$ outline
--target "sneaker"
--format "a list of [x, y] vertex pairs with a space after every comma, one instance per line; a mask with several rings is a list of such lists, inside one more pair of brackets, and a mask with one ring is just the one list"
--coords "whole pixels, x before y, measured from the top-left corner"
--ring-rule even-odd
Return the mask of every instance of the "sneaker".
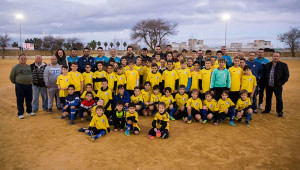
[[28, 115], [34, 116], [37, 115], [33, 112], [29, 113], [26, 114]]
[[283, 113], [281, 111], [279, 114], [278, 112], [278, 117], [283, 117]]
[[234, 122], [233, 121], [229, 121], [229, 124], [232, 126], [236, 126]]
[[49, 113], [52, 113], [52, 108], [50, 108], [46, 111]]
[[84, 128], [80, 128], [79, 130], [78, 128], [78, 132], [85, 132], [85, 129]]
[[207, 121], [208, 120], [203, 120], [202, 122], [204, 125]]
[[92, 136], [90, 139], [90, 141], [94, 142], [96, 140], [95, 137]]
[[259, 112], [256, 110], [254, 110], [253, 113], [257, 114]]
[[64, 119], [66, 117], [62, 116], [61, 115], [60, 119]]
[[157, 138], [161, 137], [161, 132], [158, 130], [157, 129], [156, 137], [159, 137]]
[[20, 119], [24, 119], [24, 115], [19, 115], [18, 118]]
[[187, 124], [191, 124], [192, 122], [192, 120], [187, 120]]
[[170, 115], [170, 120], [175, 120], [175, 118], [171, 116]]
[[150, 135], [148, 135], [148, 138], [152, 140], [156, 139], [155, 138], [154, 136]]
[[130, 133], [127, 129], [125, 132], [126, 137], [127, 136], [131, 135], [130, 134]]
[[73, 125], [74, 124], [74, 120], [71, 120], [69, 123], [69, 125]]
[[262, 104], [259, 104], [258, 108], [261, 110], [263, 110]]
[[245, 125], [247, 126], [251, 126], [250, 125], [248, 121], [245, 121]]

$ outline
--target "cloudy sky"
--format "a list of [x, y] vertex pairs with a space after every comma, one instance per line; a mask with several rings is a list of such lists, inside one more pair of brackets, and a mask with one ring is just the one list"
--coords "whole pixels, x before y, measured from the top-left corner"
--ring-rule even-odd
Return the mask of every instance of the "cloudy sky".
[[251, 42], [256, 39], [262, 39], [271, 41], [274, 47], [283, 47], [283, 44], [276, 40], [278, 34], [285, 32], [292, 26], [300, 26], [300, 0], [191, 0], [21, 0], [1, 0], [0, 13], [0, 33], [8, 33], [13, 40], [18, 41], [19, 31], [18, 21], [14, 15], [21, 12], [24, 16], [22, 23], [22, 34], [24, 38], [42, 37], [49, 34], [66, 38], [73, 37], [77, 37], [85, 43], [94, 39], [103, 42], [111, 42], [115, 39], [122, 41], [131, 42], [130, 37], [130, 30], [133, 25], [140, 20], [160, 18], [169, 20], [178, 23], [178, 34], [169, 38], [169, 42], [183, 42], [190, 38], [204, 39], [204, 44], [212, 47], [224, 44], [224, 37], [225, 23], [222, 19], [222, 14], [229, 14], [231, 17], [228, 23], [228, 44], [232, 42], [240, 42], [244, 43]]

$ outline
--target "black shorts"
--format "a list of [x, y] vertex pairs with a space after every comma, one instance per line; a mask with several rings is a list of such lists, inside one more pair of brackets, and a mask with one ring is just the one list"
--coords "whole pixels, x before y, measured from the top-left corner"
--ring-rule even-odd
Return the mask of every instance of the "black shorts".
[[79, 110], [79, 115], [82, 119], [83, 117], [83, 113], [86, 112], [90, 115], [91, 114], [89, 110], [90, 109], [82, 108], [84, 107], [80, 107]]
[[238, 99], [240, 98], [239, 91], [230, 91], [229, 93], [229, 97], [232, 101], [235, 105], [236, 104]]
[[192, 107], [191, 114], [191, 115], [194, 119], [197, 114], [201, 116], [202, 118], [201, 111], [202, 110], [199, 111], [193, 108]]
[[106, 110], [104, 113], [108, 119], [111, 119], [112, 117], [112, 111], [110, 111]]
[[[169, 137], [169, 134], [168, 129], [165, 129], [161, 131], [161, 138], [165, 139]], [[156, 131], [155, 133], [154, 128], [151, 128], [148, 133], [148, 134], [152, 136], [156, 136]]]
[[[87, 129], [93, 131], [93, 134], [96, 135], [102, 132], [103, 131], [107, 131], [104, 129], [98, 129], [95, 127], [90, 127]], [[105, 134], [106, 134], [106, 133], [105, 132]]]

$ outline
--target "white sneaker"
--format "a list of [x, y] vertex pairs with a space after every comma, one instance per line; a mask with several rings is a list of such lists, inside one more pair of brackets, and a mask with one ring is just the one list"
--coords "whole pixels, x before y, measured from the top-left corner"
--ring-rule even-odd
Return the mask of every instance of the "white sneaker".
[[37, 115], [33, 112], [29, 113], [26, 114], [28, 115], [34, 116]]
[[20, 118], [18, 119], [24, 119], [24, 116], [22, 115], [17, 116]]
[[263, 110], [262, 104], [259, 104], [258, 108], [261, 110]]

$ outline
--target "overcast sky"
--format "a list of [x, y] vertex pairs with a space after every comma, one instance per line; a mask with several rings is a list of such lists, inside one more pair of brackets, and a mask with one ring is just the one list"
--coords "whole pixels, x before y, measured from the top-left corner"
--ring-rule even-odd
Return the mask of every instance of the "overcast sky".
[[1, 0], [0, 11], [0, 33], [9, 33], [13, 40], [18, 41], [19, 31], [18, 21], [14, 15], [21, 12], [24, 16], [22, 23], [22, 34], [24, 38], [42, 37], [49, 34], [66, 37], [78, 37], [85, 43], [94, 39], [103, 42], [110, 42], [116, 39], [130, 43], [130, 30], [133, 25], [140, 20], [160, 18], [169, 20], [178, 23], [178, 34], [168, 38], [170, 42], [183, 42], [190, 38], [204, 39], [204, 44], [208, 45], [212, 47], [222, 45], [224, 42], [225, 21], [222, 20], [222, 15], [226, 13], [232, 16], [228, 22], [228, 45], [232, 42], [241, 42], [245, 44], [256, 39], [262, 39], [272, 41], [272, 45], [276, 48], [277, 46], [282, 47], [283, 45], [276, 40], [278, 34], [285, 32], [292, 26], [300, 27], [300, 0], [202, 0], [96, 0]]

